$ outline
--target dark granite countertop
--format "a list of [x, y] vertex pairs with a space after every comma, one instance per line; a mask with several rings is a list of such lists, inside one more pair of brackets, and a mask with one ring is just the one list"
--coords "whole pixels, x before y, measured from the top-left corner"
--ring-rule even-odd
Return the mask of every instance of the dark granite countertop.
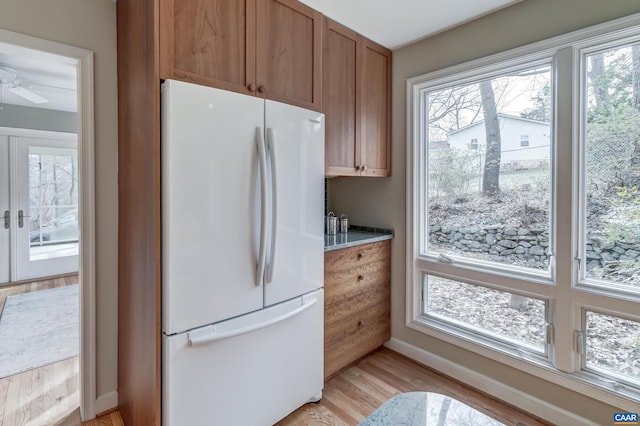
[[324, 237], [325, 241], [325, 252], [345, 248], [381, 241], [391, 239], [394, 237], [394, 232], [391, 230], [377, 228], [373, 228], [351, 225], [347, 233], [338, 233], [334, 235], [327, 235], [326, 233]]

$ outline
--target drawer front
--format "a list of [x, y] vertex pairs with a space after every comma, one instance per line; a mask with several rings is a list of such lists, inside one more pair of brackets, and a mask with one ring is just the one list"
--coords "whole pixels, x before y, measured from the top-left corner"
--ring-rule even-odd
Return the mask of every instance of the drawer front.
[[332, 323], [340, 320], [356, 312], [385, 301], [389, 302], [390, 294], [390, 259], [387, 258], [368, 263], [351, 270], [330, 273], [325, 275], [325, 323]]
[[380, 346], [390, 338], [390, 310], [388, 302], [382, 302], [358, 312], [354, 313], [341, 321], [330, 324], [325, 323], [325, 378], [326, 378]]
[[390, 239], [384, 241], [331, 251], [325, 253], [325, 275], [340, 272], [351, 270], [365, 264], [386, 258], [390, 258]]

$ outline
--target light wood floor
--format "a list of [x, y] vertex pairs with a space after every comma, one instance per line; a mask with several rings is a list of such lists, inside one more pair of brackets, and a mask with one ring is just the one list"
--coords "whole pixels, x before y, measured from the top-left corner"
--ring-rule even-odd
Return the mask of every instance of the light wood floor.
[[[356, 425], [388, 399], [399, 393], [413, 391], [429, 391], [448, 395], [506, 424], [543, 425], [544, 423], [518, 410], [422, 366], [388, 349], [381, 349], [326, 382], [322, 400], [318, 403], [305, 405], [277, 424], [281, 426], [301, 426]], [[68, 426], [80, 424], [79, 403], [79, 363], [77, 357], [5, 378], [0, 380], [0, 426], [29, 425], [47, 425]], [[0, 314], [9, 295], [34, 291], [77, 283], [77, 275], [52, 280], [23, 284], [7, 288], [0, 288]], [[91, 426], [124, 426], [119, 411], [115, 411], [83, 424]]]
[[[72, 358], [0, 379], [0, 426], [29, 425], [48, 425], [61, 424], [71, 417], [74, 411], [78, 411], [79, 401], [79, 362], [78, 357]], [[73, 275], [54, 279], [24, 283], [4, 287], [0, 287], [0, 316], [8, 296], [64, 286], [78, 283], [78, 275]], [[80, 424], [79, 420], [69, 424]]]
[[[448, 395], [507, 425], [539, 426], [548, 424], [525, 413], [414, 362], [397, 353], [387, 349], [380, 349], [325, 383], [322, 400], [318, 403], [307, 404], [279, 422], [276, 426], [337, 426], [356, 425], [392, 396], [400, 393], [414, 391], [430, 391]], [[121, 418], [117, 410], [84, 425], [93, 426], [124, 426]]]
[[328, 381], [325, 385], [322, 400], [318, 403], [307, 404], [296, 411], [280, 422], [278, 426], [299, 426], [356, 425], [391, 397], [400, 393], [414, 391], [436, 392], [450, 396], [507, 425], [523, 424], [529, 426], [545, 425], [545, 423], [518, 410], [422, 366], [403, 356], [385, 348], [372, 354]]

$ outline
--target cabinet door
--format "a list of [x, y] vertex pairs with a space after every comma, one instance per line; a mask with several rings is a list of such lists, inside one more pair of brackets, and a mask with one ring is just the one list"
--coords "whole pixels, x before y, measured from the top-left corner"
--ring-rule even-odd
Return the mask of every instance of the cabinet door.
[[255, 45], [256, 39], [255, 26], [256, 0], [161, 0], [160, 19], [160, 77], [166, 79], [171, 78], [249, 94], [255, 93]]
[[390, 87], [391, 65], [391, 52], [387, 49], [365, 39], [363, 56], [364, 66], [362, 77], [362, 94], [361, 125], [362, 163], [365, 167], [361, 175], [370, 176], [390, 176], [391, 172], [390, 151], [390, 130], [391, 126], [390, 117]]
[[325, 17], [323, 32], [323, 109], [326, 119], [325, 148], [325, 174], [329, 176], [342, 175], [340, 176], [359, 175], [356, 167], [359, 163], [360, 155], [360, 126], [356, 126], [361, 94], [358, 78], [361, 62], [358, 57], [359, 50], [358, 45], [362, 40], [355, 32]]
[[321, 14], [313, 9], [295, 0], [257, 0], [257, 38], [256, 79], [259, 90], [266, 98], [320, 111], [321, 105]]

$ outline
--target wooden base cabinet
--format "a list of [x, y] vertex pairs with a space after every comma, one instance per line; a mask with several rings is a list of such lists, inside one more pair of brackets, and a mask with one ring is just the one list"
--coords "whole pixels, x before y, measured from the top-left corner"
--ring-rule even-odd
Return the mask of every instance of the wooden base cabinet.
[[317, 11], [295, 0], [160, 0], [160, 77], [164, 79], [174, 79], [211, 86], [266, 98], [315, 110], [321, 110], [321, 35], [322, 15]]
[[325, 175], [330, 176], [373, 176], [382, 177], [391, 175], [390, 150], [390, 105], [391, 51], [371, 41], [349, 29], [325, 17], [323, 29], [323, 110], [326, 116], [325, 161]]
[[378, 347], [390, 338], [390, 240], [325, 252], [325, 357], [324, 366], [326, 379]]

